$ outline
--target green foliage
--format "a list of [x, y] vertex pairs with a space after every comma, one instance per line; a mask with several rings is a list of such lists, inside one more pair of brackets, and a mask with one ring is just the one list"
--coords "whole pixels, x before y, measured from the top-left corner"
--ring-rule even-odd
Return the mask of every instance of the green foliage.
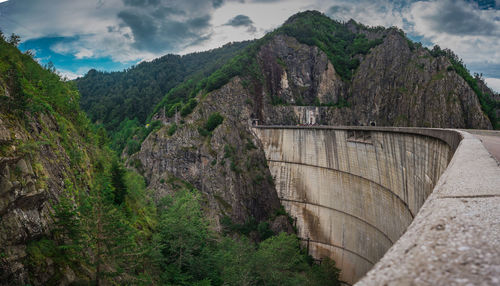
[[174, 197], [166, 197], [161, 208], [158, 232], [155, 238], [161, 257], [161, 263], [163, 272], [161, 277], [164, 283], [177, 285], [202, 281], [204, 277], [197, 277], [195, 267], [204, 256], [204, 252], [211, 235], [208, 229], [208, 224], [201, 209], [199, 194], [184, 190], [177, 192]]
[[238, 54], [230, 59], [226, 64], [217, 69], [207, 76], [194, 78], [188, 80], [170, 90], [167, 94], [158, 104], [154, 109], [152, 113], [153, 115], [163, 109], [167, 111], [166, 115], [170, 117], [174, 115], [175, 109], [179, 107], [179, 102], [186, 102], [203, 91], [205, 94], [214, 90], [218, 89], [228, 82], [232, 78], [239, 75], [253, 75], [256, 77], [261, 77], [259, 67], [256, 61], [256, 56], [257, 50], [264, 41], [260, 40], [254, 44], [250, 45]]
[[120, 152], [126, 147], [127, 154], [131, 155], [139, 151], [142, 143], [147, 137], [149, 134], [154, 132], [158, 130], [162, 127], [162, 123], [159, 121], [154, 121], [149, 124], [145, 126], [137, 126], [138, 122], [137, 119], [131, 120], [127, 120], [122, 123], [119, 131], [115, 132], [112, 142], [112, 146], [114, 150]]
[[184, 117], [188, 115], [193, 111], [197, 104], [197, 100], [194, 98], [190, 98], [183, 106], [180, 112], [182, 117]]
[[25, 112], [54, 114], [55, 112], [72, 122], [79, 121], [84, 121], [85, 115], [79, 111], [79, 95], [75, 85], [70, 82], [65, 82], [56, 74], [54, 70], [42, 67], [29, 56], [21, 53], [15, 46], [16, 42], [8, 43], [0, 38], [0, 82], [7, 83], [11, 96], [7, 97], [0, 95], [1, 101], [0, 110], [9, 113], [22, 114]]
[[138, 141], [134, 139], [130, 139], [127, 143], [127, 153], [129, 156], [133, 154], [134, 154], [140, 150], [141, 145]]
[[259, 248], [255, 254], [255, 259], [260, 262], [255, 265], [257, 274], [258, 272], [261, 280], [261, 281], [267, 285], [302, 285], [306, 284], [306, 278], [300, 273], [306, 271], [308, 267], [304, 255], [299, 252], [299, 241], [295, 235], [287, 235], [286, 233], [282, 233], [277, 236], [272, 237], [262, 242], [259, 246]]
[[127, 194], [127, 188], [125, 178], [126, 171], [123, 165], [116, 160], [112, 163], [110, 172], [111, 174], [111, 184], [113, 188], [113, 199], [115, 204], [120, 205], [123, 203]]
[[359, 61], [355, 56], [360, 54], [364, 55], [368, 53], [370, 49], [382, 43], [383, 39], [369, 40], [362, 34], [356, 34], [350, 31], [345, 24], [337, 22], [318, 12], [312, 11], [306, 11], [292, 16], [278, 31], [295, 38], [300, 42], [309, 45], [319, 47], [328, 57], [333, 64], [338, 74], [345, 80], [350, 80], [353, 72], [359, 65]]
[[308, 274], [309, 285], [323, 285], [340, 286], [341, 284], [339, 280], [340, 276], [340, 270], [336, 266], [335, 261], [327, 257], [327, 258], [322, 259], [321, 264], [317, 265], [317, 264], [313, 265], [311, 270]]
[[178, 128], [176, 123], [173, 123], [173, 125], [172, 123], [167, 131], [167, 134], [170, 136], [174, 135], [177, 129]]
[[121, 72], [100, 72], [92, 69], [83, 77], [75, 80], [82, 97], [81, 106], [89, 115], [93, 122], [101, 122], [112, 136], [122, 122], [130, 118], [137, 118], [139, 124], [143, 125], [157, 103], [177, 85], [190, 78], [203, 78], [222, 66], [238, 52], [251, 42], [230, 43], [218, 49], [181, 56], [170, 54], [149, 62], [143, 62], [139, 64]]
[[[211, 230], [202, 210], [202, 199], [196, 190], [180, 190], [172, 197], [166, 198], [160, 211], [159, 231], [155, 238], [158, 259], [162, 262], [160, 280], [162, 284], [175, 285], [204, 285], [209, 281], [211, 285], [322, 285], [328, 279], [332, 279], [329, 284], [338, 285], [338, 275], [339, 271], [331, 261], [327, 260], [322, 265], [308, 264], [309, 259], [300, 249], [299, 241], [296, 236], [283, 233], [273, 237], [267, 222], [257, 223], [254, 218], [244, 225], [232, 224], [236, 228], [241, 228], [241, 233], [249, 234], [253, 231], [259, 231], [263, 240], [259, 245], [251, 241], [244, 235], [236, 239], [227, 236], [221, 238]], [[230, 217], [224, 217], [222, 223], [231, 223]]]
[[207, 120], [204, 126], [205, 129], [210, 132], [214, 130], [223, 122], [224, 118], [220, 113], [216, 112], [214, 113], [212, 113]]
[[223, 122], [224, 118], [219, 112], [215, 112], [210, 115], [207, 120], [204, 124], [203, 127], [199, 127], [198, 130], [200, 135], [204, 136], [208, 136], [212, 134], [212, 131], [216, 129]]
[[437, 44], [430, 52], [433, 57], [437, 57], [444, 56], [448, 58], [453, 66], [447, 68], [448, 71], [454, 71], [463, 78], [475, 93], [479, 100], [481, 107], [483, 111], [488, 117], [494, 129], [500, 129], [500, 118], [497, 118], [496, 113], [496, 109], [500, 108], [500, 102], [494, 100], [491, 94], [485, 93], [479, 88], [478, 80], [480, 80], [479, 76], [473, 77], [465, 66], [462, 60], [455, 54], [451, 50], [447, 49], [442, 50]]

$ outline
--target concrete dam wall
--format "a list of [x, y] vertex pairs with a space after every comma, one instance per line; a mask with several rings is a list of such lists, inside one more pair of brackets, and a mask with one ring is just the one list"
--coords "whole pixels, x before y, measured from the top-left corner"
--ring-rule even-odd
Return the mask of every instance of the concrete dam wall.
[[341, 279], [348, 284], [353, 284], [366, 274], [384, 255], [387, 251], [404, 233], [434, 188], [440, 177], [446, 169], [462, 138], [458, 132], [432, 129], [354, 127], [346, 128], [324, 127], [261, 127], [253, 129], [263, 145], [271, 173], [274, 177], [277, 191], [284, 207], [296, 221], [298, 235], [309, 249], [309, 253], [316, 258], [329, 256], [334, 259], [341, 270]]

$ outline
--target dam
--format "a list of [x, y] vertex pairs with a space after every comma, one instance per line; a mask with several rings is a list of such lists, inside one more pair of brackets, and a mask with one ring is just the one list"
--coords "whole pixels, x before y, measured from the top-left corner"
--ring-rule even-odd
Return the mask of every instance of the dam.
[[252, 129], [261, 142], [282, 204], [295, 221], [298, 235], [313, 258], [332, 257], [341, 271], [341, 280], [347, 285], [377, 285], [450, 284], [451, 279], [464, 282], [479, 282], [494, 285], [500, 282], [500, 169], [498, 163], [477, 138], [465, 131], [442, 129], [379, 127], [331, 127], [259, 126]]

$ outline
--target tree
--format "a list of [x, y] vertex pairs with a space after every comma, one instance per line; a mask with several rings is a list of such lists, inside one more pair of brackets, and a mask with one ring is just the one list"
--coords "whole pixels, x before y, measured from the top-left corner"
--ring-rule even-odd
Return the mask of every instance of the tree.
[[321, 262], [321, 264], [317, 264], [313, 265], [311, 269], [308, 273], [308, 285], [318, 285], [318, 286], [322, 285], [341, 286], [339, 279], [340, 274], [340, 270], [335, 266], [335, 261], [329, 258], [324, 258]]
[[208, 227], [208, 222], [205, 217], [201, 208], [199, 194], [185, 190], [176, 192], [175, 196], [165, 198], [161, 212], [158, 233], [156, 237], [156, 243], [161, 254], [162, 276], [162, 280], [175, 285], [188, 283], [190, 281], [196, 280], [191, 270], [196, 270], [192, 266], [199, 263], [196, 262], [203, 254], [208, 242], [212, 239]]
[[60, 195], [58, 204], [54, 205], [54, 214], [53, 212], [54, 224], [53, 235], [59, 249], [64, 257], [71, 263], [77, 263], [82, 257], [82, 253], [83, 245], [82, 240], [83, 236], [82, 232], [81, 219], [77, 206], [73, 198], [75, 191], [73, 184], [69, 180], [65, 180], [65, 184], [66, 188], [63, 194]]
[[116, 277], [125, 273], [127, 274], [122, 280], [127, 278], [133, 280], [133, 269], [137, 266], [136, 262], [137, 250], [135, 242], [136, 231], [127, 223], [123, 214], [114, 204], [112, 191], [113, 191], [110, 180], [105, 174], [98, 173], [96, 177], [95, 182], [88, 195], [83, 196], [81, 203], [81, 212], [84, 219], [83, 227], [85, 235], [85, 239], [84, 243], [89, 246], [91, 251], [86, 260], [94, 268], [96, 285], [101, 285], [107, 280], [111, 280]]
[[295, 235], [289, 235], [285, 233], [281, 233], [278, 235], [270, 238], [260, 243], [259, 248], [255, 254], [254, 263], [257, 274], [264, 285], [304, 285], [306, 282], [306, 278], [301, 274], [309, 268], [305, 260], [305, 256], [300, 253], [299, 240]]
[[255, 244], [253, 243], [247, 238], [244, 236], [238, 240], [232, 239], [228, 237], [224, 238], [218, 247], [218, 251], [216, 254], [216, 259], [219, 265], [218, 266], [221, 270], [221, 279], [225, 285], [243, 286], [254, 285], [257, 283], [256, 275], [254, 271], [254, 262], [252, 258], [255, 253]]
[[21, 38], [20, 37], [20, 36], [13, 33], [12, 33], [8, 41], [10, 44], [17, 47], [19, 43]]
[[126, 171], [122, 164], [116, 160], [114, 160], [111, 167], [111, 181], [113, 189], [113, 197], [115, 205], [121, 205], [124, 201], [127, 194], [127, 187], [125, 181], [125, 177]]

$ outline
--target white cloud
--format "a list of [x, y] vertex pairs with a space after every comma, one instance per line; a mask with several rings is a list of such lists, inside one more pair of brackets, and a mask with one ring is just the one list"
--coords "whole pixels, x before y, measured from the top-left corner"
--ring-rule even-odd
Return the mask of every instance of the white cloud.
[[[153, 59], [167, 53], [186, 53], [219, 47], [228, 42], [258, 38], [280, 25], [289, 17], [297, 12], [311, 9], [320, 10], [335, 19], [346, 21], [352, 18], [366, 25], [398, 26], [408, 33], [445, 48], [450, 48], [463, 58], [465, 63], [476, 68], [475, 72], [482, 72], [481, 68], [488, 69], [487, 77], [500, 77], [500, 56], [500, 9], [481, 10], [463, 0], [434, 0], [424, 1], [402, 0], [278, 0], [274, 1], [252, 0], [181, 0], [71, 0], [17, 0], [0, 3], [0, 27], [7, 33], [14, 32], [21, 35], [23, 40], [51, 36], [73, 37], [75, 41], [63, 41], [51, 47], [53, 51], [64, 54], [70, 54], [80, 59], [107, 57], [119, 62]], [[225, 24], [238, 15], [248, 17], [253, 24], [252, 29], [244, 26], [229, 26]]]
[[500, 78], [485, 78], [485, 83], [486, 81], [487, 86], [494, 90], [495, 92], [500, 93]]
[[77, 78], [83, 76], [83, 74], [78, 74], [67, 70], [63, 70], [59, 69], [58, 71], [57, 69], [58, 74], [63, 78], [65, 78], [69, 80], [72, 80]]
[[442, 47], [451, 49], [467, 63], [500, 64], [500, 51], [497, 46], [500, 46], [500, 10], [491, 9], [487, 10], [480, 10], [476, 7], [463, 1], [441, 0], [434, 0], [432, 1], [421, 1], [413, 3], [408, 10], [405, 11], [405, 17], [410, 23], [409, 32], [422, 37], [427, 40]]
[[[371, 26], [383, 26], [387, 27], [396, 26], [402, 28], [404, 24], [400, 6], [394, 4], [394, 1], [384, 0], [372, 1], [366, 0], [358, 1], [341, 0], [337, 1], [320, 1], [324, 7], [327, 7], [326, 14], [337, 20], [347, 21], [353, 19], [363, 24]], [[328, 4], [331, 6], [326, 6]]]

